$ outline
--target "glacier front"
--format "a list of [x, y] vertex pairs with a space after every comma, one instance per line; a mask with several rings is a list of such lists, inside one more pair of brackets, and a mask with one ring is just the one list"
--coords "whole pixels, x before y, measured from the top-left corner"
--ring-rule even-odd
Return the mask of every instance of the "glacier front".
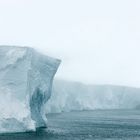
[[23, 132], [27, 131], [34, 130], [39, 127], [46, 127], [47, 120], [45, 114], [44, 108], [47, 101], [50, 98], [53, 79], [58, 67], [60, 63], [60, 60], [49, 57], [41, 54], [37, 52], [32, 48], [25, 47], [7, 46], [0, 46], [0, 133], [11, 132]]
[[128, 87], [124, 86], [106, 85], [87, 85], [82, 83], [76, 82], [68, 81], [57, 79], [55, 79], [54, 82], [52, 90], [52, 94], [50, 100], [47, 102], [46, 107], [46, 113], [51, 113], [66, 112], [75, 110], [77, 111], [82, 110], [86, 110], [105, 109], [140, 109], [140, 88]]

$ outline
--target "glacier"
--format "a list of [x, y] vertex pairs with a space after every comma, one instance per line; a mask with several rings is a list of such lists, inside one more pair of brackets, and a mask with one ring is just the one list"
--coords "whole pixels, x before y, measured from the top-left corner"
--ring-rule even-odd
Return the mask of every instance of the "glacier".
[[74, 111], [88, 110], [103, 109], [139, 109], [140, 107], [140, 88], [136, 88], [124, 86], [106, 85], [87, 85], [79, 82], [75, 82], [58, 79], [55, 79], [54, 81], [51, 98], [50, 99], [47, 103], [46, 106], [46, 113], [54, 113]]
[[0, 102], [0, 133], [13, 132], [18, 132], [33, 131], [37, 129], [35, 128], [42, 127], [46, 127], [47, 121], [45, 114], [45, 105], [51, 95], [52, 85], [54, 76], [57, 70], [61, 60], [49, 57], [38, 52], [32, 48], [27, 47], [7, 46], [0, 46]]

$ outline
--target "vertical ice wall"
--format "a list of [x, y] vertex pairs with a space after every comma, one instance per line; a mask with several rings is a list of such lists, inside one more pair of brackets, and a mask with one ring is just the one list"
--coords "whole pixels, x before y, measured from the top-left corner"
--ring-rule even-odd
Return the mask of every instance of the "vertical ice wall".
[[49, 57], [41, 54], [35, 51], [34, 49], [26, 47], [4, 46], [0, 46], [0, 102], [0, 132], [10, 132], [25, 131], [29, 129], [33, 130], [37, 127], [46, 127], [46, 119], [44, 111], [44, 105], [51, 96], [51, 91], [53, 79], [54, 76], [60, 63], [60, 60]]
[[46, 112], [48, 113], [61, 112], [76, 110], [85, 110], [104, 109], [131, 109], [140, 108], [140, 88], [135, 88], [122, 86], [104, 85], [88, 85], [77, 82], [73, 82], [61, 80], [55, 80], [53, 86], [53, 88], [51, 98], [47, 103], [46, 108]]

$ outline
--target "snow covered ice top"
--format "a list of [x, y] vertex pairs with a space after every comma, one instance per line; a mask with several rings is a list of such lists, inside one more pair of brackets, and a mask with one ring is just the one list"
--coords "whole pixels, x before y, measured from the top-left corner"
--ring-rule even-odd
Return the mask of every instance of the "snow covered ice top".
[[49, 57], [41, 54], [35, 51], [34, 49], [26, 47], [4, 46], [0, 46], [0, 132], [22, 132], [30, 130], [34, 130], [38, 127], [46, 127], [46, 119], [44, 110], [45, 104], [51, 95], [51, 91], [53, 79], [54, 76], [60, 63], [60, 60]]

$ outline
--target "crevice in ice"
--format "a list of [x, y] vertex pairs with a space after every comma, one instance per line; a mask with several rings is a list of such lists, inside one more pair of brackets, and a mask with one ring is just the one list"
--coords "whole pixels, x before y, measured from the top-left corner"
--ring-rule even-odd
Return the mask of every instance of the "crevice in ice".
[[38, 88], [36, 88], [30, 100], [30, 104], [31, 114], [31, 118], [36, 122], [36, 126], [38, 127], [42, 126], [40, 127], [46, 127], [46, 123], [43, 118], [42, 115], [42, 110], [44, 102], [45, 97], [44, 96], [45, 94]]

